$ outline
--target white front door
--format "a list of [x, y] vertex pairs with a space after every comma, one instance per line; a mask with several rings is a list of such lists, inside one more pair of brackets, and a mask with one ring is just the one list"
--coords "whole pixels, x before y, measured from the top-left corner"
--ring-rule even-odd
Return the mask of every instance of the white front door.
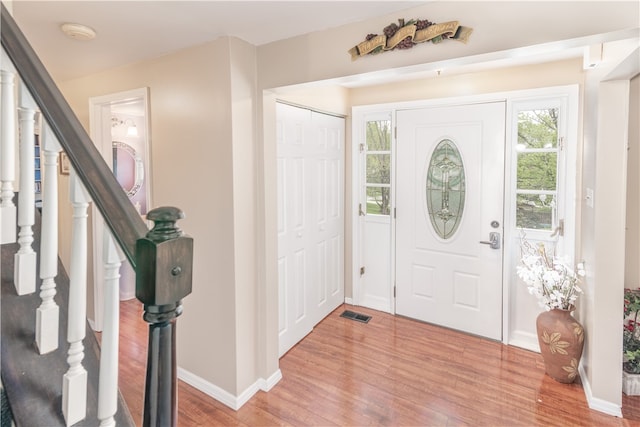
[[279, 354], [283, 355], [313, 329], [315, 325], [344, 301], [344, 133], [345, 127], [344, 118], [318, 113], [305, 109], [278, 103], [277, 110], [278, 231], [279, 321]]
[[[503, 223], [505, 119], [504, 102], [463, 106], [397, 111], [397, 124], [396, 263], [396, 313], [413, 318], [497, 340], [502, 338], [502, 274], [503, 254], [502, 245]], [[491, 234], [498, 244], [488, 245]]]

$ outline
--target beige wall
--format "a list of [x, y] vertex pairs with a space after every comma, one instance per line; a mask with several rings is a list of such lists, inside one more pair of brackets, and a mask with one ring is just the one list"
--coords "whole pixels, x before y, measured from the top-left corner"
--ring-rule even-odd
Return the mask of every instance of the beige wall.
[[232, 156], [233, 166], [234, 257], [235, 269], [235, 315], [236, 329], [235, 333], [236, 374], [236, 387], [233, 394], [239, 394], [253, 384], [262, 375], [258, 371], [257, 360], [268, 357], [264, 350], [258, 347], [257, 334], [268, 333], [261, 330], [258, 320], [257, 282], [256, 207], [255, 209], [256, 165], [255, 142], [256, 138], [256, 77], [255, 48], [240, 39], [229, 39], [232, 136], [231, 141], [233, 148]]
[[[274, 267], [277, 248], [275, 241], [275, 130], [268, 124], [275, 121], [273, 108], [275, 88], [320, 80], [352, 81], [373, 78], [375, 70], [395, 69], [390, 74], [402, 76], [414, 71], [435, 70], [482, 62], [490, 59], [507, 61], [511, 57], [526, 54], [526, 46], [541, 45], [553, 51], [628, 37], [637, 37], [639, 5], [635, 2], [517, 2], [481, 3], [439, 2], [412, 9], [404, 17], [426, 17], [437, 22], [455, 19], [475, 30], [468, 45], [450, 41], [438, 45], [418, 46], [411, 50], [361, 58], [352, 63], [345, 50], [361, 41], [365, 34], [381, 29], [399, 16], [391, 15], [348, 26], [298, 37], [258, 47], [259, 88], [269, 95], [263, 98], [264, 133], [262, 137], [263, 183], [260, 188], [265, 229], [258, 229], [265, 237], [263, 260], [265, 267], [264, 285], [269, 293], [277, 293], [277, 274]], [[608, 294], [600, 305], [599, 295], [606, 292], [606, 282], [594, 286], [592, 269], [586, 281], [586, 293], [579, 317], [585, 320], [587, 331], [602, 339], [607, 332], [608, 349], [604, 354], [587, 344], [585, 364], [598, 371], [596, 376], [589, 375], [586, 380], [594, 382], [591, 391], [598, 401], [607, 403], [606, 411], [620, 405], [620, 387], [603, 379], [621, 376], [621, 365], [611, 361], [611, 354], [621, 356], [621, 341], [616, 338], [619, 324], [613, 325], [611, 319], [619, 319], [620, 302], [615, 291]], [[377, 90], [350, 91], [351, 105], [360, 105], [378, 99], [380, 103], [426, 96], [450, 96], [491, 91], [500, 86], [504, 90], [534, 87], [538, 84], [532, 73], [541, 73], [541, 80], [553, 79], [544, 66], [529, 66], [516, 71], [525, 79], [520, 80], [507, 76], [505, 82], [499, 82], [500, 72], [452, 77], [448, 84], [432, 79], [428, 81], [430, 87], [420, 94], [413, 93], [421, 90], [408, 83], [395, 86], [399, 94], [389, 95], [385, 102]], [[586, 175], [578, 194], [586, 187], [593, 188], [604, 185], [595, 177], [596, 163], [605, 170], [608, 166], [604, 159], [596, 160], [597, 123], [592, 113], [588, 118], [591, 128], [582, 142], [584, 164], [578, 170], [578, 183]], [[592, 263], [598, 236], [594, 232], [594, 212], [586, 212], [586, 224], [581, 224], [581, 206], [578, 206], [577, 226], [583, 235], [577, 238], [579, 246], [577, 255], [586, 250]], [[597, 90], [590, 89], [582, 100], [584, 107], [597, 108]], [[629, 28], [634, 31], [611, 34]], [[544, 22], [544, 31], [540, 31], [540, 22]], [[556, 84], [574, 82], [573, 77], [568, 77], [569, 81]], [[595, 319], [609, 319], [597, 324]], [[606, 276], [607, 268], [598, 273]], [[349, 268], [349, 253], [345, 267]]]
[[[520, 1], [478, 2], [440, 2], [427, 2], [424, 6], [409, 9], [403, 13], [396, 13], [324, 31], [317, 32], [261, 46], [258, 51], [259, 84], [261, 88], [273, 88], [308, 82], [359, 75], [358, 80], [367, 79], [369, 72], [394, 69], [389, 75], [400, 75], [418, 66], [430, 69], [449, 68], [464, 64], [476, 63], [481, 60], [505, 58], [521, 55], [521, 51], [516, 50], [505, 56], [505, 52], [527, 46], [579, 38], [638, 26], [638, 2], [524, 2]], [[434, 22], [459, 21], [460, 25], [474, 28], [469, 43], [449, 41], [438, 44], [427, 43], [406, 51], [400, 51], [361, 58], [353, 62], [347, 50], [363, 41], [366, 35], [373, 32], [381, 33], [383, 28], [400, 18], [427, 18]], [[566, 48], [573, 43], [564, 42], [557, 45], [558, 49]]]
[[184, 300], [184, 313], [178, 321], [178, 354], [180, 366], [232, 393], [237, 389], [235, 304], [236, 294], [234, 223], [232, 121], [230, 75], [230, 43], [228, 39], [219, 39], [214, 42], [148, 61], [61, 84], [61, 89], [87, 130], [89, 125], [88, 98], [146, 86], [150, 88], [150, 106], [152, 174], [152, 199], [156, 206], [178, 206], [185, 212], [186, 218], [177, 224], [194, 239], [194, 261], [193, 294]]
[[353, 106], [430, 99], [467, 96], [507, 91], [519, 90], [581, 83], [583, 79], [582, 58], [512, 67], [507, 67], [478, 72], [452, 75], [448, 76], [446, 71], [439, 77], [433, 77], [350, 90], [350, 99]]
[[[513, 79], [508, 72], [506, 78], [498, 72], [475, 73], [446, 77], [447, 69], [490, 60], [503, 60], [508, 64], [508, 57], [524, 55], [522, 47], [546, 43], [551, 50], [582, 46], [590, 35], [637, 27], [638, 5], [631, 2], [619, 2], [614, 5], [610, 2], [566, 2], [562, 3], [518, 2], [447, 3], [439, 2], [408, 10], [404, 15], [393, 14], [329, 30], [308, 34], [258, 47], [259, 88], [275, 95], [264, 97], [263, 123], [275, 121], [272, 104], [280, 90], [305, 83], [323, 84], [329, 88], [332, 82], [375, 81], [378, 71], [404, 78], [417, 71], [445, 69], [442, 78], [381, 85], [349, 91], [350, 104], [354, 105], [456, 96], [532, 87], [538, 87], [546, 82], [557, 81], [557, 85], [576, 82], [575, 77], [561, 77], [554, 75], [554, 70], [543, 65], [520, 67]], [[474, 31], [468, 44], [452, 41], [448, 41], [435, 45], [419, 45], [408, 51], [369, 56], [352, 61], [346, 50], [363, 40], [363, 36], [396, 21], [400, 17], [426, 17], [435, 22], [458, 20], [461, 25], [472, 27]], [[275, 199], [271, 189], [275, 187], [275, 155], [264, 157], [264, 183], [258, 190], [264, 201], [264, 214], [266, 218], [275, 218]], [[277, 247], [272, 241], [276, 236], [270, 229], [275, 223], [271, 220], [264, 231], [266, 251], [263, 260], [267, 266], [274, 263], [275, 255], [268, 249]], [[263, 153], [275, 153], [275, 131], [266, 125], [261, 139]], [[351, 296], [350, 270], [351, 266], [351, 245], [345, 245], [346, 296]], [[277, 291], [275, 270], [271, 268], [265, 278], [265, 286], [273, 292]], [[349, 200], [351, 196], [350, 171], [347, 168], [345, 197]], [[308, 105], [313, 101], [313, 97], [299, 96], [300, 104]], [[350, 131], [348, 137], [346, 165], [350, 165]], [[345, 217], [350, 219], [350, 203], [346, 203]], [[344, 230], [347, 236], [352, 235], [349, 222]], [[545, 31], [539, 31], [538, 22], [545, 22]], [[575, 20], [578, 13], [581, 19]]]
[[[625, 2], [614, 5], [610, 2], [511, 2], [485, 3], [435, 2], [413, 9], [402, 16], [392, 15], [253, 48], [229, 38], [60, 85], [82, 122], [88, 127], [88, 97], [148, 86], [150, 90], [153, 179], [153, 199], [157, 206], [176, 205], [188, 215], [179, 225], [195, 239], [194, 293], [185, 299], [184, 315], [179, 319], [178, 346], [180, 366], [236, 396], [259, 378], [265, 378], [277, 371], [278, 340], [276, 207], [275, 104], [283, 87], [326, 79], [341, 79], [360, 74], [366, 79], [375, 71], [393, 69], [403, 75], [418, 67], [427, 69], [448, 68], [522, 54], [521, 48], [551, 42], [558, 50], [604, 39], [597, 34], [637, 27], [638, 3]], [[337, 91], [338, 101], [319, 101], [308, 93], [296, 99], [295, 91], [282, 95], [310, 106], [339, 113], [349, 104], [402, 100], [489, 92], [574, 82], [578, 66], [573, 62], [558, 66], [564, 71], [557, 76], [544, 65], [427, 80], [429, 84], [419, 90], [407, 82], [365, 90]], [[456, 20], [475, 29], [469, 44], [449, 41], [352, 61], [346, 51], [371, 31], [378, 31], [398, 18], [426, 18], [438, 22]], [[590, 131], [584, 141], [584, 169], [590, 168], [583, 184], [595, 186], [596, 145]], [[590, 348], [588, 364], [599, 369], [598, 378], [619, 375], [620, 367], [603, 367], [595, 349]], [[594, 326], [590, 318], [619, 318], [619, 312], [606, 307], [602, 310], [592, 302], [586, 312], [588, 326]], [[597, 238], [592, 230], [594, 216], [587, 212], [582, 249], [592, 252]], [[597, 102], [597, 98], [585, 97], [585, 105]], [[594, 380], [595, 387], [609, 387]], [[585, 300], [596, 301], [593, 292]]]
[[[628, 50], [617, 51], [613, 49], [605, 52], [604, 59], [598, 68], [587, 73], [583, 110], [583, 153], [582, 184], [580, 190], [582, 212], [579, 254], [586, 266], [586, 275], [583, 285], [584, 295], [579, 306], [579, 317], [587, 330], [582, 364], [586, 377], [583, 381], [589, 385], [595, 404], [610, 408], [621, 405], [622, 339], [621, 317], [624, 281], [626, 178], [626, 156], [627, 134], [629, 127], [629, 76], [620, 80], [611, 77], [611, 73], [619, 69], [621, 62], [634, 63], [637, 71], [637, 51], [630, 58]], [[587, 188], [594, 191], [594, 206], [590, 208], [585, 197]]]
[[631, 82], [630, 98], [629, 145], [627, 171], [627, 202], [626, 225], [625, 276], [625, 287], [632, 288], [640, 288], [640, 76], [636, 76]]

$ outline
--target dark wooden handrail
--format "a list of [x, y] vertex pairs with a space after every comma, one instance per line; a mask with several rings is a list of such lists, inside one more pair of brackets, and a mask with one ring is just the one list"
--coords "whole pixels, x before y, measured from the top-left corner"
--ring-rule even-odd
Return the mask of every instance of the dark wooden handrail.
[[2, 3], [0, 29], [2, 46], [18, 71], [22, 81], [31, 94], [58, 141], [68, 156], [73, 167], [111, 231], [115, 239], [134, 268], [136, 267], [136, 241], [146, 236], [148, 228], [133, 205], [130, 201], [96, 147], [31, 46]]
[[185, 234], [176, 226], [176, 222], [185, 217], [181, 210], [173, 207], [160, 207], [147, 212], [147, 218], [155, 223], [153, 229], [149, 230], [92, 141], [10, 14], [2, 3], [0, 27], [2, 45], [60, 144], [67, 154], [73, 167], [111, 231], [114, 238], [120, 246], [136, 272], [136, 296], [144, 305], [144, 318], [149, 324], [148, 358], [143, 423], [145, 427], [177, 426], [176, 319], [182, 312], [182, 301], [192, 290], [193, 239]]

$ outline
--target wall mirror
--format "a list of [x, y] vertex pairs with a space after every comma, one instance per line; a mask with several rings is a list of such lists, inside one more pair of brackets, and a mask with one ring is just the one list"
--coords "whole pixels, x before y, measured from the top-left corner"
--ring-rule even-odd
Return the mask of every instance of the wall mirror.
[[124, 142], [118, 141], [112, 141], [112, 157], [113, 173], [127, 195], [130, 199], [134, 198], [138, 194], [144, 183], [144, 172], [145, 174], [144, 162], [139, 152], [130, 145]]
[[[145, 215], [148, 209], [149, 201], [149, 141], [147, 137], [146, 112], [142, 99], [138, 98], [111, 104], [109, 110], [110, 118], [110, 134], [103, 144], [105, 160], [111, 164], [112, 170], [117, 180], [140, 214]], [[111, 150], [106, 149], [110, 143]]]

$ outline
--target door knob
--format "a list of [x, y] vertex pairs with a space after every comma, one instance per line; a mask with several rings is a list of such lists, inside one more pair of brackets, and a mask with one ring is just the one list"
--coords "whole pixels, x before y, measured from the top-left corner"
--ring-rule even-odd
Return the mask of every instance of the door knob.
[[479, 243], [488, 245], [493, 249], [500, 249], [500, 233], [496, 232], [490, 232], [489, 236], [490, 240], [488, 241], [480, 241]]

